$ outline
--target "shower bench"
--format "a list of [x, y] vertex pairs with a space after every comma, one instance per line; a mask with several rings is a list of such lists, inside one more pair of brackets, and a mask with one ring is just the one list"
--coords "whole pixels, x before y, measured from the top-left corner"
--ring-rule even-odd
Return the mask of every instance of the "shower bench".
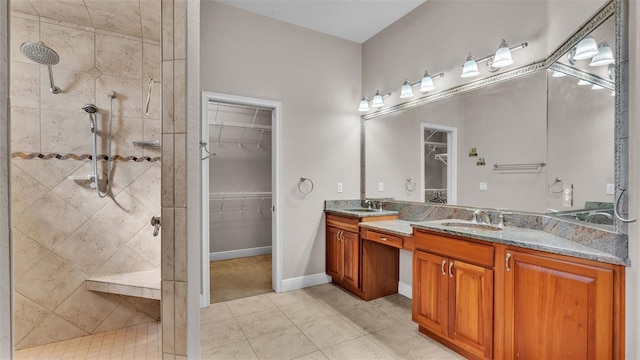
[[161, 298], [161, 276], [160, 269], [153, 270], [118, 274], [90, 278], [86, 280], [87, 289], [92, 291], [103, 292], [142, 298], [160, 300]]

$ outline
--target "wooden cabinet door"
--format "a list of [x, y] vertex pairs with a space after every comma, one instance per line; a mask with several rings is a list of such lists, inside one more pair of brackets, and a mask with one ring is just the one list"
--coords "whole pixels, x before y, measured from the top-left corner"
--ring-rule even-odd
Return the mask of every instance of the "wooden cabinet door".
[[326, 272], [328, 275], [338, 279], [342, 279], [344, 259], [342, 247], [342, 243], [340, 239], [341, 230], [331, 227], [327, 227], [326, 236]]
[[505, 341], [507, 349], [506, 354], [508, 358], [534, 359], [607, 359], [613, 357], [613, 270], [596, 267], [549, 258], [544, 256], [508, 251], [508, 260], [505, 274], [506, 334]]
[[455, 343], [479, 357], [488, 359], [492, 358], [493, 336], [493, 270], [450, 259], [447, 268], [450, 282], [449, 287], [449, 331], [448, 335]]
[[359, 287], [360, 256], [359, 234], [343, 231], [340, 237], [343, 249], [343, 281], [357, 288]]
[[413, 320], [422, 326], [434, 332], [443, 334], [447, 334], [448, 308], [447, 302], [449, 278], [447, 274], [447, 270], [448, 260], [444, 257], [421, 251], [414, 251], [413, 262], [413, 287], [412, 316]]

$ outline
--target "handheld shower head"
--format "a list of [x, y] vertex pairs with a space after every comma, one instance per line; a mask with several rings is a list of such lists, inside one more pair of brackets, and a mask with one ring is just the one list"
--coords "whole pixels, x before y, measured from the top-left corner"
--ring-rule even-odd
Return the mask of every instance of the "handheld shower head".
[[98, 108], [93, 104], [85, 104], [82, 108], [84, 111], [90, 114], [93, 114], [97, 112], [98, 110]]
[[50, 92], [54, 94], [58, 94], [62, 91], [59, 87], [55, 86], [51, 66], [59, 63], [60, 59], [58, 54], [53, 50], [41, 42], [25, 42], [20, 46], [20, 50], [25, 57], [39, 64], [48, 66], [50, 81]]

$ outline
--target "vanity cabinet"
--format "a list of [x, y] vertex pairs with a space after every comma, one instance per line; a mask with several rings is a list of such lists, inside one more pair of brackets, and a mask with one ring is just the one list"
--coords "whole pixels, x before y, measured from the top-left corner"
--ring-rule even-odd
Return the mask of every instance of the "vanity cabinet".
[[350, 290], [359, 289], [360, 285], [359, 280], [360, 270], [360, 248], [358, 230], [358, 219], [343, 218], [331, 215], [327, 215], [326, 266], [326, 273], [331, 276], [333, 280], [343, 286], [350, 288]]
[[420, 331], [467, 355], [479, 358], [492, 359], [493, 333], [493, 260], [494, 252], [493, 247], [417, 231], [414, 237], [413, 274], [413, 296], [412, 317], [420, 326]]
[[601, 359], [620, 358], [614, 354], [614, 313], [615, 305], [614, 284], [615, 272], [614, 267], [592, 263], [581, 262], [555, 258], [539, 253], [529, 253], [507, 248], [505, 255], [505, 328], [505, 358], [550, 359]]

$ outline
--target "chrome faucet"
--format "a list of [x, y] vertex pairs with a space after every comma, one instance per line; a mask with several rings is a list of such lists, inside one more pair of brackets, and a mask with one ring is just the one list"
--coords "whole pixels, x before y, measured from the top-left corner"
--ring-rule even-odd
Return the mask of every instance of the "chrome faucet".
[[383, 211], [383, 201], [379, 201], [378, 204], [378, 211], [381, 212]]
[[365, 200], [365, 205], [368, 204], [368, 209], [371, 210], [372, 210], [373, 202], [372, 200]]
[[489, 214], [486, 211], [478, 209], [474, 211], [473, 216], [473, 222], [476, 223], [491, 225], [491, 222]]
[[499, 216], [498, 217], [499, 221], [497, 225], [499, 228], [504, 229], [505, 225], [504, 219], [504, 215], [510, 215], [513, 213], [507, 212], [501, 212], [503, 211], [499, 212]]

